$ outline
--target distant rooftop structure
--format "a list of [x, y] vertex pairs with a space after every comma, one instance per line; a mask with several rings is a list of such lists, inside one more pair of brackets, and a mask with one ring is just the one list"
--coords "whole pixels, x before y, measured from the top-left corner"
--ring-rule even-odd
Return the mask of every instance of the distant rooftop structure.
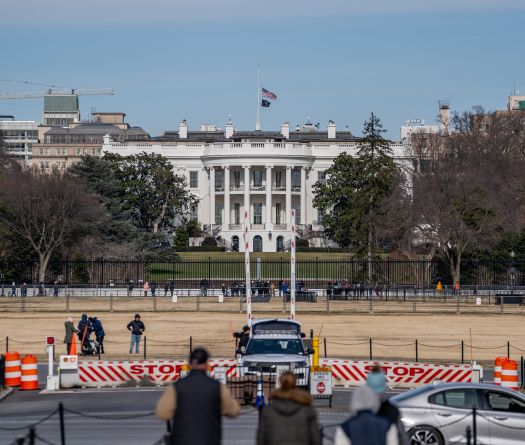
[[523, 95], [513, 95], [508, 97], [507, 108], [509, 111], [512, 110], [525, 110], [525, 96]]
[[44, 97], [44, 113], [75, 113], [79, 111], [79, 103], [78, 96], [74, 95], [48, 95]]

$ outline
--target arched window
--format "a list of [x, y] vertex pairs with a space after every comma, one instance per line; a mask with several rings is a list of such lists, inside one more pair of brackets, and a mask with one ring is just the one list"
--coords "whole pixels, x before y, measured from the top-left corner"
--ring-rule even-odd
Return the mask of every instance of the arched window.
[[238, 252], [239, 250], [239, 237], [235, 235], [235, 236], [232, 237], [232, 250]]
[[278, 236], [276, 239], [276, 251], [278, 252], [282, 252], [284, 249], [284, 241], [283, 236]]
[[253, 252], [262, 252], [263, 248], [262, 239], [262, 237], [258, 235], [256, 235], [253, 239]]

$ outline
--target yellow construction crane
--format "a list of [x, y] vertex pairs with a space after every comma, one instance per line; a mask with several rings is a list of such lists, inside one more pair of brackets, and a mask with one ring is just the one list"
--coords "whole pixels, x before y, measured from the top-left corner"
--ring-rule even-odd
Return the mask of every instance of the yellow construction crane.
[[[0, 100], [29, 99], [43, 97], [53, 95], [73, 95], [77, 96], [98, 95], [115, 95], [114, 89], [110, 88], [94, 89], [84, 89], [68, 88], [45, 84], [26, 81], [14, 80], [0, 80], [0, 82], [8, 82], [12, 83], [11, 91], [5, 94], [0, 93]], [[45, 91], [27, 92], [16, 93], [16, 85], [19, 84], [45, 86], [49, 88]]]

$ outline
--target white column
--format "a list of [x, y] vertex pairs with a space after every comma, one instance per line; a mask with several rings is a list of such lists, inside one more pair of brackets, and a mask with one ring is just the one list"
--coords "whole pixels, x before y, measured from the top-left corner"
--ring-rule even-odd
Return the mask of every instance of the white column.
[[273, 230], [272, 211], [272, 166], [266, 166], [266, 230]]
[[243, 166], [244, 170], [244, 211], [249, 213], [250, 209], [250, 166]]
[[291, 191], [291, 187], [292, 167], [287, 165], [286, 170], [286, 203], [285, 208], [286, 206], [285, 213], [286, 217], [285, 221], [287, 225], [287, 228], [290, 228], [291, 220], [291, 211], [292, 207], [291, 202], [292, 198]]
[[301, 180], [300, 203], [300, 224], [302, 225], [306, 224], [306, 167], [302, 167], [301, 170]]
[[210, 204], [210, 224], [216, 224], [215, 213], [215, 171], [214, 167], [210, 167], [210, 173], [209, 177], [210, 185], [210, 196], [209, 200]]
[[224, 166], [224, 212], [223, 227], [229, 230], [230, 218], [230, 170], [228, 166]]

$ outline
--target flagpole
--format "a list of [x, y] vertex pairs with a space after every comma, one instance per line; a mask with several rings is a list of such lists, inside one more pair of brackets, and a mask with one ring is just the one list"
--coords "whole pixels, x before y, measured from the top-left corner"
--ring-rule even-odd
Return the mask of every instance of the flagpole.
[[260, 109], [261, 99], [260, 95], [261, 91], [260, 80], [260, 64], [258, 64], [257, 85], [257, 110], [256, 127], [256, 131], [260, 131], [261, 130], [260, 119]]
[[248, 231], [249, 223], [248, 212], [246, 209], [244, 219], [244, 231], [245, 253], [245, 288], [246, 304], [247, 318], [247, 322], [251, 327], [252, 313], [252, 303], [251, 286], [250, 261], [249, 244]]
[[291, 241], [290, 258], [291, 262], [290, 291], [290, 318], [295, 321], [296, 315], [296, 234], [295, 213], [295, 209], [291, 209]]

